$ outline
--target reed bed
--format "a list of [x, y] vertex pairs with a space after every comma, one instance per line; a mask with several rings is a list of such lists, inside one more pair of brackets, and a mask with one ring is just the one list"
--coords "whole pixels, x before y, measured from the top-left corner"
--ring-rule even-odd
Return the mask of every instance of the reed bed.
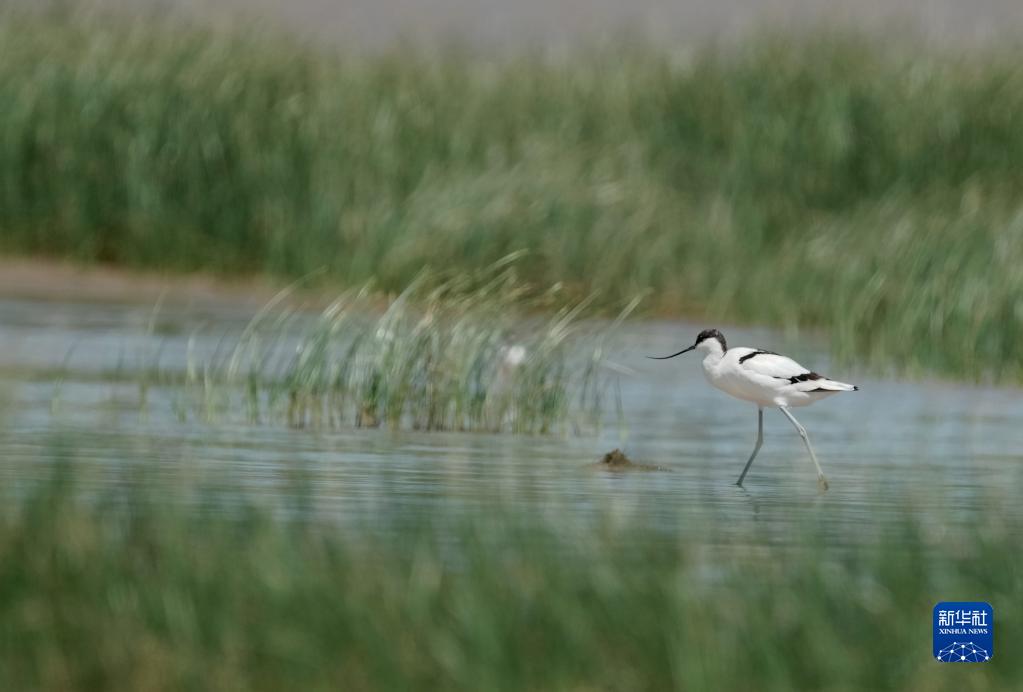
[[[500, 505], [452, 516], [416, 516], [381, 531], [382, 517], [367, 517], [366, 526], [340, 526], [305, 513], [284, 518], [242, 494], [196, 488], [193, 496], [134, 481], [82, 493], [73, 462], [64, 462], [48, 480], [17, 497], [6, 497], [0, 515], [0, 685], [12, 690], [340, 689], [651, 689], [786, 690], [799, 689], [1016, 690], [1023, 679], [1023, 664], [1012, 648], [1021, 635], [1019, 523], [992, 512], [991, 520], [963, 533], [941, 532], [908, 513], [871, 522], [856, 545], [831, 546], [817, 525], [793, 524], [788, 548], [763, 540], [753, 525], [746, 540], [716, 543], [714, 527], [693, 527], [681, 537], [643, 531], [597, 511], [589, 522], [564, 524], [551, 512], [527, 513]], [[938, 664], [930, 654], [930, 616], [935, 602], [951, 598], [982, 598], [994, 604], [997, 618], [994, 658], [986, 664]]]
[[130, 19], [55, 12], [43, 15], [5, 13], [0, 23], [0, 250], [163, 269], [300, 276], [324, 268], [323, 281], [350, 288], [371, 281], [384, 291], [402, 291], [426, 264], [470, 271], [523, 248], [532, 253], [523, 278], [540, 287], [560, 282], [579, 300], [598, 288], [609, 302], [654, 289], [648, 310], [716, 322], [756, 322], [790, 329], [826, 328], [839, 358], [913, 372], [1020, 381], [1023, 283], [1023, 167], [1021, 50], [1008, 42], [960, 52], [899, 35], [866, 35], [820, 28], [794, 36], [765, 33], [736, 45], [675, 51], [632, 43], [580, 50], [558, 59], [528, 53], [498, 59], [461, 50], [394, 49], [372, 54], [329, 52], [259, 30], [216, 31], [164, 18]]
[[[619, 407], [615, 366], [607, 362], [608, 341], [640, 301], [635, 297], [613, 321], [592, 319], [591, 300], [567, 301], [559, 287], [538, 293], [517, 278], [517, 258], [513, 256], [490, 268], [449, 278], [425, 271], [382, 308], [378, 296], [368, 288], [344, 294], [312, 318], [282, 306], [288, 290], [266, 305], [234, 341], [205, 360], [190, 352], [184, 380], [176, 398], [179, 413], [209, 420], [244, 413], [249, 422], [283, 421], [294, 427], [332, 428], [385, 426], [396, 429], [508, 432], [534, 434], [597, 428]], [[155, 365], [127, 375], [138, 378], [141, 386], [182, 384], [176, 374], [163, 372]]]

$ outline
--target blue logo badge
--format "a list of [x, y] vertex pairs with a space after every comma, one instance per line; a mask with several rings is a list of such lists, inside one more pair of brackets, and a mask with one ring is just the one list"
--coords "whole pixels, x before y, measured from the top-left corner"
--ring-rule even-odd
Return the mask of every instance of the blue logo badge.
[[993, 656], [993, 636], [994, 618], [992, 606], [985, 602], [939, 602], [933, 608], [933, 654], [939, 662], [986, 662]]

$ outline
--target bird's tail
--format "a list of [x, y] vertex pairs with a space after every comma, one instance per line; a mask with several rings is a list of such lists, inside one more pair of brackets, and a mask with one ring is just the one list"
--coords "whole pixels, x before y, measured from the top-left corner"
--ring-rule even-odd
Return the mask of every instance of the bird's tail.
[[850, 384], [827, 379], [823, 379], [812, 382], [815, 388], [830, 391], [858, 391], [858, 386]]

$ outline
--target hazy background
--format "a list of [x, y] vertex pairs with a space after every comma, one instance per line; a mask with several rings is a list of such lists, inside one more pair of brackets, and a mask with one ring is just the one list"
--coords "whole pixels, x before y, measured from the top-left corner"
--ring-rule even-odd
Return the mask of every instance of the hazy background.
[[99, 0], [98, 4], [135, 8], [183, 9], [198, 15], [232, 21], [241, 14], [291, 26], [309, 35], [375, 48], [408, 37], [424, 40], [459, 38], [490, 47], [507, 47], [533, 42], [550, 47], [614, 35], [626, 29], [651, 39], [670, 41], [718, 36], [735, 37], [767, 25], [795, 28], [821, 23], [850, 23], [868, 28], [891, 27], [892, 23], [937, 39], [982, 40], [1017, 30], [1023, 22], [1023, 6], [1013, 0], [856, 0], [691, 0], [679, 2], [660, 0], [525, 0], [290, 0]]

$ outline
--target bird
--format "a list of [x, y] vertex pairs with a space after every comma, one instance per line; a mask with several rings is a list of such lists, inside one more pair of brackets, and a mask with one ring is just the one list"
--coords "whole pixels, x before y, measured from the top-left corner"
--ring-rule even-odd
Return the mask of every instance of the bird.
[[747, 347], [728, 348], [724, 335], [716, 329], [707, 329], [700, 332], [694, 344], [669, 356], [647, 356], [655, 360], [671, 359], [693, 350], [704, 354], [702, 365], [705, 376], [711, 385], [731, 396], [756, 404], [758, 408], [758, 430], [755, 446], [735, 485], [741, 486], [763, 444], [763, 416], [765, 408], [778, 408], [793, 425], [804, 443], [817, 472], [818, 484], [821, 490], [828, 490], [828, 484], [805, 429], [791, 413], [790, 408], [806, 406], [841, 392], [858, 391], [858, 386], [830, 379], [806, 368], [790, 358], [767, 350]]

